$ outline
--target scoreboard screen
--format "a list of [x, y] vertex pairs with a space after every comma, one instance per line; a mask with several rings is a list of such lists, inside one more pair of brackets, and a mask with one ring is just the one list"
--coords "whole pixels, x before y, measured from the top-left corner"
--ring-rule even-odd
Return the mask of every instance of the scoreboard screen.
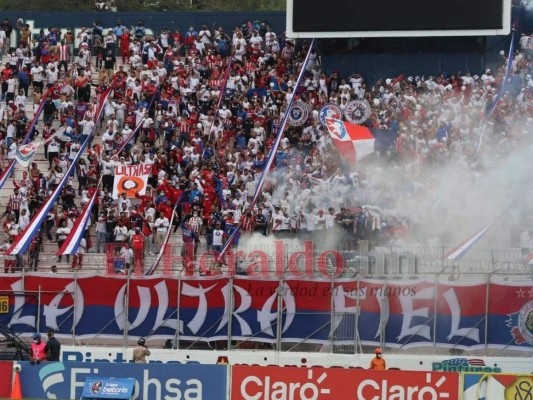
[[431, 0], [287, 0], [287, 36], [293, 38], [377, 37], [455, 36], [505, 35], [510, 32], [511, 8], [511, 0], [449, 0], [442, 2]]

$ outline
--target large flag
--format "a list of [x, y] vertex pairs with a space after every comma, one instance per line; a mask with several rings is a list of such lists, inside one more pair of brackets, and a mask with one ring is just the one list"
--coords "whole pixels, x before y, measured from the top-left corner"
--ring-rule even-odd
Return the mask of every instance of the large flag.
[[368, 127], [359, 125], [336, 119], [326, 118], [326, 126], [331, 137], [335, 145], [342, 157], [352, 165], [375, 151], [385, 152], [393, 149], [397, 138], [397, 133], [394, 131], [369, 128]]
[[97, 189], [91, 197], [88, 203], [84, 207], [80, 215], [76, 219], [74, 225], [66, 239], [60, 249], [58, 250], [57, 255], [60, 256], [64, 254], [74, 254], [77, 252], [80, 242], [84, 235], [97, 196], [99, 191]]
[[15, 154], [15, 158], [19, 165], [25, 168], [27, 168], [31, 162], [37, 150], [41, 147], [47, 144], [55, 137], [59, 135], [60, 131], [58, 131], [51, 136], [47, 139], [37, 142], [33, 141], [22, 145], [18, 147]]
[[[29, 127], [23, 140], [23, 145], [28, 144], [35, 125], [38, 120], [39, 116], [43, 110], [45, 101], [51, 89], [48, 89], [43, 96], [37, 110], [34, 115], [32, 122]], [[3, 170], [0, 176], [0, 188], [2, 188], [7, 178], [11, 176], [11, 173], [14, 168], [15, 163], [18, 159], [16, 156], [16, 159], [11, 160], [7, 167]], [[33, 154], [30, 156], [33, 157]]]
[[[80, 149], [76, 154], [60, 182], [54, 191], [39, 210], [34, 214], [30, 222], [19, 237], [12, 244], [5, 252], [6, 255], [16, 255], [23, 254], [27, 251], [31, 241], [41, 226], [46, 216], [57, 200], [69, 178], [73, 173], [77, 165], [79, 159], [85, 150], [90, 140], [89, 136], [82, 144]], [[100, 105], [98, 115], [96, 121], [98, 126], [98, 123], [103, 114], [103, 108], [101, 105], [106, 101], [112, 91], [109, 89], [100, 95]]]
[[30, 222], [16, 241], [15, 240], [5, 253], [7, 255], [15, 255], [24, 254], [27, 250], [31, 241], [41, 226], [49, 211], [53, 206], [76, 167], [79, 158], [88, 144], [90, 138], [87, 138], [82, 145], [79, 152], [76, 155], [63, 177], [54, 191], [40, 209], [35, 213]]

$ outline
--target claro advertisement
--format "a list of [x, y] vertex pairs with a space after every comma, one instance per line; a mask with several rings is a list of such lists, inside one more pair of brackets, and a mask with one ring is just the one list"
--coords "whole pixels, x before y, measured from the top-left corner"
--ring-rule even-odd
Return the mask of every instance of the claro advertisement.
[[272, 399], [283, 400], [347, 400], [351, 399], [364, 400], [386, 400], [459, 399], [459, 374], [443, 372], [379, 371], [341, 369], [309, 368], [246, 367], [237, 366], [232, 368], [231, 389], [231, 400], [268, 400]]

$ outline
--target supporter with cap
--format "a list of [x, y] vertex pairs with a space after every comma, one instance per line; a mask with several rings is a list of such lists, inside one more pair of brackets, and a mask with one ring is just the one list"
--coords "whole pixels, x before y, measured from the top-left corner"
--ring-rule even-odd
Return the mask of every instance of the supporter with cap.
[[41, 341], [41, 333], [34, 333], [32, 336], [32, 342], [30, 348], [30, 361], [33, 365], [35, 363], [39, 363], [42, 361], [46, 361], [47, 356], [45, 348], [46, 348], [46, 344]]

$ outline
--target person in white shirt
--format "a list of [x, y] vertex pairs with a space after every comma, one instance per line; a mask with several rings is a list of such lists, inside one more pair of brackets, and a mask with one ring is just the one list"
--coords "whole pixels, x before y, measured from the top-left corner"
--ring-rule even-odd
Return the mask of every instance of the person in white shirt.
[[7, 37], [5, 32], [2, 28], [0, 31], [0, 59], [2, 58], [3, 54], [4, 45], [5, 45], [7, 41]]
[[117, 102], [113, 102], [113, 106], [115, 111], [115, 117], [118, 124], [119, 129], [121, 129], [124, 127], [125, 119], [125, 115], [127, 107], [122, 100], [123, 99], [118, 99]]
[[257, 31], [254, 31], [252, 36], [249, 40], [249, 42], [252, 48], [258, 50], [260, 50], [262, 47], [263, 42], [263, 38], [259, 35]]
[[103, 143], [106, 154], [110, 154], [112, 151], [115, 138], [115, 134], [113, 130], [109, 129], [107, 129], [102, 136], [102, 143]]
[[45, 77], [44, 69], [40, 63], [39, 61], [36, 61], [34, 66], [31, 68], [30, 73], [31, 73], [32, 81], [34, 89], [39, 88], [42, 92], [43, 86], [44, 86], [43, 81]]
[[215, 225], [215, 229], [213, 230], [212, 237], [212, 250], [219, 252], [222, 250], [224, 243], [224, 232], [221, 228], [221, 224], [222, 223], [218, 222]]
[[129, 271], [131, 267], [133, 264], [133, 260], [134, 254], [133, 250], [128, 242], [125, 242], [125, 246], [121, 248], [120, 252], [120, 256], [125, 259], [124, 260], [126, 270]]
[[126, 205], [126, 207], [125, 211], [127, 211], [129, 212], [131, 208], [131, 200], [127, 198], [127, 194], [126, 193], [122, 193], [117, 202], [118, 202], [118, 206], [119, 210], [123, 211], [123, 205]]
[[23, 207], [20, 211], [18, 222], [19, 229], [23, 231], [28, 225], [30, 221], [30, 219], [27, 210], [24, 208]]
[[46, 74], [48, 82], [48, 87], [50, 87], [59, 80], [59, 72], [55, 66], [56, 65], [51, 64], [50, 67], [51, 68], [46, 69]]
[[275, 33], [273, 32], [271, 27], [268, 27], [268, 29], [266, 33], [265, 34], [265, 43], [267, 47], [272, 46], [273, 42], [275, 41], [277, 37]]
[[89, 117], [91, 116], [85, 116], [84, 120], [80, 121], [79, 124], [82, 127], [81, 134], [84, 138], [84, 139], [90, 136], [93, 132], [95, 128], [95, 122]]
[[166, 218], [162, 212], [161, 213], [160, 211], [159, 216], [156, 220], [155, 219], [154, 226], [156, 230], [155, 243], [159, 245], [162, 245], [164, 241], [170, 224], [168, 218]]
[[6, 103], [9, 103], [9, 101], [14, 101], [16, 88], [18, 80], [17, 79], [14, 74], [7, 80], [6, 101]]
[[334, 229], [335, 225], [335, 213], [333, 208], [331, 206], [328, 210], [328, 214], [325, 214], [325, 228], [329, 230], [330, 229]]
[[[67, 227], [67, 221], [63, 220], [62, 224], [56, 231], [58, 247], [58, 249], [61, 248], [71, 231], [71, 229]], [[68, 263], [70, 258], [69, 254], [66, 255], [67, 263]], [[62, 257], [60, 254], [58, 257], [58, 262], [61, 262]]]
[[[10, 146], [8, 148], [8, 155], [7, 153], [8, 162], [10, 162], [15, 159], [17, 149], [17, 145], [16, 142], [12, 142]], [[15, 168], [12, 168], [10, 177], [13, 177]]]
[[124, 226], [122, 222], [118, 222], [120, 223], [114, 228], [115, 241], [118, 242], [123, 243], [127, 241], [128, 237], [127, 232], [128, 234], [128, 227]]
[[205, 47], [211, 44], [212, 38], [212, 34], [207, 25], [203, 25], [202, 30], [200, 30], [198, 35], [199, 39], [204, 45], [204, 47]]
[[71, 271], [82, 268], [83, 259], [84, 255], [87, 251], [87, 243], [86, 239], [82, 237], [78, 246], [77, 252], [73, 255], [73, 258], [71, 266]]
[[78, 139], [76, 139], [71, 145], [69, 149], [69, 160], [72, 162], [80, 150], [81, 149], [81, 145]]

